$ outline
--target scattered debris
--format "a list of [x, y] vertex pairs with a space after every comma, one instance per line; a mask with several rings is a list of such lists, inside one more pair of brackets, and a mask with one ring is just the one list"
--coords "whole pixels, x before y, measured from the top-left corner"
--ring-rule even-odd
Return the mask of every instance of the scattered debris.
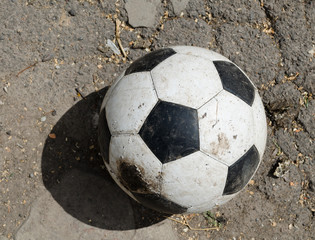
[[185, 215], [182, 215], [182, 220], [178, 220], [170, 217], [167, 217], [168, 219], [178, 223], [182, 224], [186, 226], [191, 230], [196, 231], [206, 231], [215, 230], [219, 231], [219, 227], [215, 227], [203, 228], [195, 228], [191, 226], [190, 225], [188, 221], [187, 220]]
[[254, 185], [255, 183], [256, 182], [252, 179], [253, 180], [250, 180], [248, 184], [250, 185]]
[[271, 225], [272, 227], [276, 227], [277, 225], [278, 224], [274, 221], [271, 221]]
[[285, 80], [283, 80], [284, 83], [286, 79], [286, 81], [292, 81], [297, 80], [295, 79], [299, 76], [299, 72], [295, 72], [297, 73], [294, 75], [293, 74], [289, 76], [284, 76]]
[[46, 62], [51, 60], [54, 56], [54, 55], [50, 53], [46, 53], [48, 54], [43, 55], [42, 60], [42, 62]]
[[19, 148], [24, 149], [23, 145], [19, 144], [20, 143], [16, 143], [16, 144]]
[[97, 50], [103, 53], [106, 53], [106, 50], [103, 45], [99, 45], [97, 48]]
[[284, 175], [288, 170], [290, 163], [290, 161], [288, 160], [284, 160], [283, 162], [279, 162], [277, 167], [274, 172], [273, 175], [279, 178], [284, 176]]
[[76, 16], [77, 14], [76, 10], [72, 8], [67, 12], [72, 16]]
[[315, 45], [313, 45], [312, 49], [307, 52], [313, 57], [315, 57]]
[[221, 226], [221, 222], [217, 219], [219, 218], [216, 218], [220, 216], [216, 214], [216, 215], [211, 212], [212, 211], [206, 211], [208, 212], [204, 212], [203, 215], [204, 217], [207, 221], [210, 226], [218, 228], [222, 227]]
[[55, 133], [51, 133], [48, 135], [51, 139], [55, 139], [56, 138], [56, 134]]
[[75, 88], [76, 91], [78, 96], [84, 98], [82, 99], [86, 100], [85, 94], [84, 96], [83, 94], [80, 90], [79, 88]]
[[119, 49], [117, 47], [114, 42], [109, 39], [107, 39], [106, 46], [110, 48], [115, 54], [119, 55], [120, 53]]
[[146, 49], [150, 47], [152, 43], [151, 43], [150, 39], [143, 39], [143, 38], [139, 36], [136, 41], [132, 41], [129, 43], [131, 47], [131, 48], [136, 49]]
[[126, 58], [127, 58], [127, 55], [122, 45], [120, 38], [120, 29], [121, 21], [118, 19], [116, 19], [116, 26], [115, 30], [116, 29], [115, 33], [116, 35], [116, 39], [117, 41], [123, 56]]
[[53, 116], [57, 115], [56, 114], [56, 110], [52, 110], [48, 112], [45, 112], [44, 114], [46, 117], [49, 113], [50, 114]]

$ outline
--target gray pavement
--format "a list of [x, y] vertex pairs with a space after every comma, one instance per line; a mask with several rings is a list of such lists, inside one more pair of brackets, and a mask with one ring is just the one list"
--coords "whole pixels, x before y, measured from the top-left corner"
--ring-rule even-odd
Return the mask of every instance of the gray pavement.
[[[53, 197], [50, 192], [42, 187], [40, 196], [31, 206], [30, 212], [28, 218], [16, 233], [15, 240], [60, 240], [64, 239], [68, 240], [115, 239], [138, 239], [155, 240], [159, 239], [168, 240], [177, 240], [176, 231], [172, 226], [172, 222], [168, 219], [148, 227], [136, 229], [132, 207], [127, 196], [117, 198], [114, 206], [108, 206], [112, 210], [107, 213], [109, 217], [103, 216], [104, 221], [113, 221], [117, 224], [116, 229], [128, 225], [131, 230], [109, 230], [104, 228], [109, 225], [109, 223], [101, 225], [103, 228], [93, 226], [93, 224], [87, 224], [79, 220], [68, 213], [63, 208]], [[90, 174], [85, 173], [74, 169], [63, 178], [58, 186], [59, 189], [66, 187], [72, 179], [79, 175], [87, 180], [91, 178]], [[78, 195], [78, 199], [79, 204], [83, 204]], [[85, 185], [80, 185], [84, 189]], [[124, 213], [129, 211], [129, 215]], [[116, 226], [106, 227], [113, 228]], [[113, 212], [117, 212], [116, 216]], [[107, 203], [105, 199], [104, 204]]]

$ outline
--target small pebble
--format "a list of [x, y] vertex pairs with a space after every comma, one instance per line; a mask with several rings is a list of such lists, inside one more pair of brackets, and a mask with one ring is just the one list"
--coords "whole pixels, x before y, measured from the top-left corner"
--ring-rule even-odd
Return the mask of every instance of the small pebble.
[[5, 133], [10, 136], [11, 136], [11, 130], [9, 130]]
[[60, 66], [58, 65], [55, 66], [56, 69], [60, 69]]
[[51, 116], [56, 116], [56, 110], [53, 110], [51, 114], [53, 115]]
[[67, 12], [72, 16], [76, 16], [77, 13], [76, 12], [74, 9], [72, 9]]
[[41, 120], [42, 122], [46, 121], [46, 116], [43, 116], [42, 118], [41, 116]]
[[277, 148], [273, 151], [272, 156], [276, 156], [278, 154], [279, 150]]
[[16, 145], [20, 148], [23, 149], [24, 148], [21, 144], [17, 143]]
[[50, 133], [48, 136], [52, 139], [56, 139], [56, 134], [54, 133]]
[[0, 100], [0, 105], [4, 105], [4, 102]]
[[31, 172], [29, 175], [30, 178], [33, 178], [34, 176], [33, 172], [32, 174]]
[[5, 39], [3, 35], [0, 35], [0, 41], [4, 40]]
[[43, 54], [42, 61], [43, 62], [45, 62], [50, 60], [54, 57], [53, 54], [48, 53], [44, 55]]
[[8, 89], [7, 91], [7, 87], [3, 87], [4, 92], [7, 93]]
[[78, 39], [80, 41], [84, 40], [82, 39], [84, 38], [80, 36]]
[[102, 45], [99, 45], [97, 48], [97, 50], [103, 53], [107, 52], [106, 51]]

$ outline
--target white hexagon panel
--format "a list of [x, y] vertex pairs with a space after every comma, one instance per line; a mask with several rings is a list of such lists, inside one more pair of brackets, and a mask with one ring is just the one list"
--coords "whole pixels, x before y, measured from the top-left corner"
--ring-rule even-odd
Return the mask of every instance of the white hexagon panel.
[[121, 134], [117, 136], [112, 136], [109, 149], [109, 167], [121, 184], [131, 192], [140, 193], [160, 193], [160, 183], [162, 164], [154, 155], [138, 135]]
[[154, 68], [151, 72], [152, 78], [157, 92], [158, 98], [164, 101], [175, 103], [197, 109], [208, 101], [223, 89], [220, 78], [212, 61], [192, 55], [180, 54], [175, 54], [165, 60]]
[[187, 55], [199, 57], [207, 59], [211, 61], [225, 61], [230, 62], [230, 60], [220, 54], [210, 50], [198, 47], [188, 46], [175, 46], [171, 48], [173, 49], [178, 53], [185, 54]]
[[252, 114], [250, 106], [234, 95], [226, 91], [222, 91], [213, 99], [200, 108], [198, 111], [200, 134], [200, 148], [203, 152], [229, 166], [232, 164], [250, 149], [254, 141], [254, 126]]
[[112, 93], [113, 90], [120, 80], [124, 77], [125, 73], [125, 71], [123, 71], [123, 73], [118, 76], [119, 77], [115, 79], [115, 80], [106, 93], [106, 94], [104, 98], [101, 106], [101, 111], [104, 107], [105, 109], [105, 106]]
[[115, 86], [111, 92], [111, 97], [107, 101], [105, 106], [106, 114], [107, 121], [109, 129], [112, 135], [119, 133], [137, 133], [141, 127], [147, 116], [156, 104], [158, 100], [154, 88], [151, 77], [149, 72], [143, 72], [139, 73], [134, 73], [130, 75], [124, 76]]
[[193, 206], [208, 203], [208, 209], [213, 207], [216, 203], [216, 198], [221, 196], [225, 187], [225, 181], [227, 176], [228, 168], [227, 166], [213, 159], [202, 152], [198, 151], [180, 159], [180, 160], [169, 162], [163, 165], [162, 173], [163, 181], [161, 189], [161, 195], [172, 201], [188, 208], [188, 209]]

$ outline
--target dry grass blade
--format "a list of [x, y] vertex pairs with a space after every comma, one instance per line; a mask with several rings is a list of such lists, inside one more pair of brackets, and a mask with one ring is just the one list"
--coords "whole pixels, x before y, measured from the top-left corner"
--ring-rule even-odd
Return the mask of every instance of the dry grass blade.
[[17, 73], [16, 77], [17, 75], [17, 77], [26, 70], [30, 68], [35, 67], [38, 62], [35, 62], [35, 63], [31, 65]]
[[120, 29], [121, 21], [118, 19], [116, 19], [116, 29], [115, 33], [117, 42], [119, 46], [121, 52], [126, 59], [127, 57], [127, 55], [122, 45], [120, 38]]
[[167, 217], [168, 219], [181, 224], [187, 226], [190, 230], [197, 231], [204, 231], [217, 230], [218, 232], [219, 228], [217, 227], [201, 228], [196, 228], [191, 226], [187, 220], [185, 216], [183, 216], [183, 221], [178, 220], [170, 217]]

